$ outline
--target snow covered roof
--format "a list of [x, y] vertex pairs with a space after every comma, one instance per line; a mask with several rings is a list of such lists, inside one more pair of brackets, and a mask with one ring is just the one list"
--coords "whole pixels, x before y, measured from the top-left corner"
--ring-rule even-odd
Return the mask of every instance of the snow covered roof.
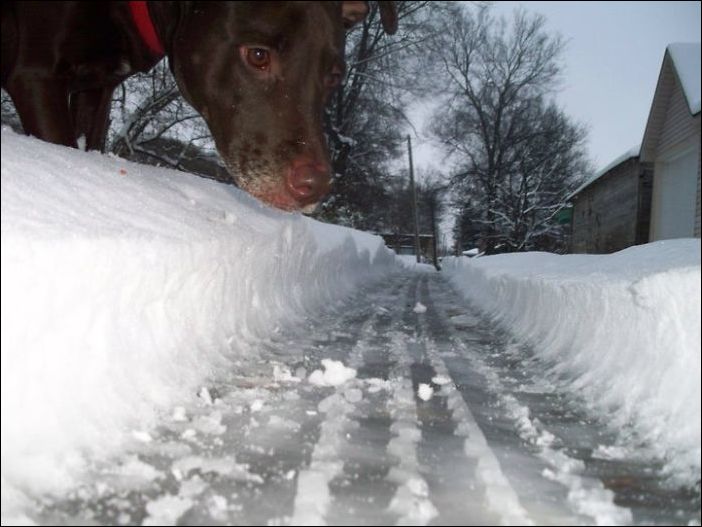
[[655, 158], [662, 131], [666, 122], [668, 102], [679, 89], [686, 102], [691, 118], [696, 118], [700, 113], [700, 103], [701, 47], [700, 43], [672, 43], [667, 46], [662, 63], [642, 142], [640, 157], [641, 162], [652, 162]]
[[691, 114], [695, 115], [700, 112], [701, 100], [701, 43], [674, 43], [667, 46], [667, 50], [673, 62], [690, 110]]
[[631, 148], [611, 162], [580, 186], [577, 189], [567, 196], [566, 201], [570, 201], [574, 196], [578, 194], [583, 190], [591, 185], [601, 177], [607, 173], [612, 169], [632, 158], [639, 156], [641, 145], [639, 145]]

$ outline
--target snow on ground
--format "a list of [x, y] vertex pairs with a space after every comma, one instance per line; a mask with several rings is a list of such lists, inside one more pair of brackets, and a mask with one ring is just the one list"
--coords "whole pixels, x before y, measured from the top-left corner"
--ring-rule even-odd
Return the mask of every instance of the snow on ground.
[[[357, 285], [396, 267], [395, 259], [380, 238], [265, 207], [233, 187], [170, 170], [147, 167], [93, 152], [87, 153], [47, 144], [2, 130], [2, 516], [23, 502], [24, 495], [66, 489], [89, 459], [101, 459], [130, 441], [151, 441], [146, 432], [162, 413], [182, 418], [177, 409], [195, 394], [212, 405], [213, 394], [201, 386], [254, 347], [247, 344], [305, 322], [305, 317], [342, 298]], [[323, 379], [333, 383], [339, 374], [330, 363]]]
[[699, 484], [701, 450], [700, 281], [700, 239], [680, 239], [662, 241], [634, 247], [609, 255], [558, 255], [547, 253], [508, 254], [477, 258], [446, 258], [443, 267], [453, 283], [472, 302], [500, 322], [518, 338], [532, 344], [535, 352], [549, 366], [548, 374], [582, 397], [602, 415], [609, 416], [613, 427], [621, 429], [621, 443], [627, 447], [644, 446], [664, 461], [673, 481], [685, 485]]
[[[393, 420], [386, 450], [400, 462], [387, 473], [396, 489], [388, 508], [401, 522], [427, 523], [440, 512], [431, 501], [417, 451], [421, 438], [416, 399], [438, 408], [453, 382], [437, 351], [427, 344], [434, 372], [413, 387], [411, 355], [420, 344], [402, 309], [426, 330], [442, 308], [427, 295], [400, 295], [396, 286], [382, 294], [383, 302], [361, 306], [365, 318], [347, 362], [325, 358], [332, 351], [322, 343], [348, 340], [352, 317], [329, 329], [315, 327], [315, 317], [359, 286], [402, 266], [409, 272], [438, 278], [433, 267], [394, 257], [378, 237], [269, 209], [234, 188], [178, 172], [132, 164], [121, 159], [49, 145], [2, 130], [2, 367], [2, 523], [29, 520], [24, 514], [38, 494], [64, 492], [103, 460], [122, 452], [120, 462], [100, 468], [94, 491], [99, 494], [109, 486], [129, 492], [166, 478], [165, 473], [132, 452], [152, 448], [176, 458], [170, 471], [179, 483], [178, 495], [166, 494], [147, 502], [145, 524], [175, 523], [207, 484], [192, 471], [215, 473], [259, 485], [262, 477], [232, 457], [206, 457], [187, 445], [201, 435], [217, 439], [228, 430], [225, 411], [249, 415], [252, 423], [270, 413], [274, 399], [252, 379], [250, 388], [221, 395], [215, 387], [220, 376], [239, 370], [243, 360], [256, 364], [259, 350], [290, 330], [309, 333], [320, 342], [321, 370], [273, 364], [272, 380], [293, 386], [288, 399], [300, 398], [297, 385], [334, 391], [304, 415], [325, 414], [309, 466], [297, 465], [284, 474], [285, 481], [298, 476], [293, 519], [316, 521], [331, 511], [330, 484], [343, 474], [338, 445], [357, 406], [374, 394], [386, 391]], [[622, 433], [620, 443], [594, 449], [600, 459], [625, 457], [642, 445], [662, 458], [677, 483], [696, 484], [700, 469], [700, 240], [673, 240], [636, 247], [605, 256], [534, 253], [443, 260], [444, 271], [469, 300], [531, 345], [544, 366], [544, 381], [573, 391]], [[524, 405], [505, 391], [497, 374], [481, 363], [486, 357], [469, 356], [473, 368], [485, 377], [506, 411], [518, 424], [520, 438], [540, 446], [540, 457], [552, 468], [544, 476], [565, 486], [581, 514], [614, 519], [609, 496], [600, 485], [586, 486], [576, 464], [551, 445], [554, 437]], [[526, 514], [462, 395], [454, 391], [447, 405], [477, 464], [478, 481], [487, 487], [492, 511], [503, 511], [515, 523], [525, 523]], [[365, 361], [386, 340], [390, 350], [390, 380], [363, 377]], [[479, 348], [451, 337], [442, 356], [466, 356]], [[270, 427], [299, 431], [302, 425], [286, 412], [269, 417]], [[211, 516], [227, 518], [228, 499], [215, 493], [207, 506]], [[469, 326], [479, 319], [461, 311], [451, 316], [451, 324]], [[153, 426], [170, 421], [174, 439], [159, 437]], [[285, 338], [273, 346], [287, 354]], [[401, 309], [388, 315], [395, 300]]]

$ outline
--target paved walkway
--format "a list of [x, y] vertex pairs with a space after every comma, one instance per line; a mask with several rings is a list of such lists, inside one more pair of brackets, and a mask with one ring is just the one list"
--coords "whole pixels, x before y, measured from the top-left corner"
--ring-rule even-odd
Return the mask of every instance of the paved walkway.
[[[278, 331], [272, 339], [247, 345], [247, 360], [236, 364], [230, 379], [201, 392], [199, 404], [174, 410], [159, 429], [142, 438], [138, 433], [134, 448], [110, 464], [96, 467], [87, 485], [67, 499], [43, 505], [46, 523], [172, 524], [229, 525], [247, 524], [464, 525], [534, 524], [547, 525], [685, 522], [700, 511], [693, 498], [664, 492], [649, 479], [653, 467], [596, 454], [612, 451], [614, 439], [603, 424], [587, 416], [578, 403], [541, 378], [543, 367], [528, 350], [515, 344], [457, 295], [440, 273], [407, 271], [371, 286], [293, 334]], [[328, 363], [340, 376], [355, 368], [356, 376], [345, 382], [328, 386], [308, 382], [311, 372], [321, 367], [322, 358], [340, 362]], [[330, 370], [316, 379], [338, 381]]]

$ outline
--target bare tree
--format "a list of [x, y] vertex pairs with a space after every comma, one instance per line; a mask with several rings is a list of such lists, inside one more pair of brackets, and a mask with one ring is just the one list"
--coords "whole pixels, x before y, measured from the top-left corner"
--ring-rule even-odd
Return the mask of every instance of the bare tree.
[[347, 71], [341, 87], [333, 97], [325, 115], [325, 123], [335, 179], [331, 195], [319, 216], [324, 219], [364, 229], [379, 230], [392, 197], [388, 194], [390, 165], [393, 160], [403, 155], [405, 118], [404, 111], [417, 84], [413, 76], [414, 70], [410, 65], [421, 51], [421, 47], [435, 26], [427, 22], [434, 3], [423, 1], [398, 2], [399, 30], [394, 36], [387, 36], [382, 29], [377, 4], [370, 2], [370, 12], [364, 21], [347, 34], [346, 53]]
[[8, 93], [3, 89], [0, 96], [1, 121], [3, 125], [10, 126], [15, 132], [20, 133], [24, 132], [13, 102]]
[[563, 205], [563, 199], [579, 180], [587, 167], [584, 150], [585, 130], [572, 122], [547, 97], [553, 94], [560, 75], [559, 57], [563, 47], [560, 37], [547, 34], [544, 29], [545, 19], [539, 15], [529, 15], [521, 10], [515, 12], [511, 25], [492, 17], [488, 8], [480, 8], [476, 14], [457, 6], [446, 20], [446, 30], [433, 40], [431, 59], [446, 82], [446, 104], [433, 120], [432, 131], [461, 167], [453, 181], [459, 202], [471, 193], [462, 211], [473, 216], [469, 222], [459, 221], [458, 226], [470, 224], [488, 252], [535, 249], [540, 240], [558, 235], [553, 216]]
[[[116, 90], [111, 113], [111, 126], [108, 133], [108, 146], [107, 150], [119, 156], [174, 168], [182, 169], [182, 163], [198, 154], [202, 146], [208, 151], [215, 151], [211, 135], [203, 119], [181, 96], [166, 61], [162, 61], [148, 73], [136, 75], [128, 79]], [[164, 148], [165, 144], [171, 146], [178, 143], [178, 148]]]

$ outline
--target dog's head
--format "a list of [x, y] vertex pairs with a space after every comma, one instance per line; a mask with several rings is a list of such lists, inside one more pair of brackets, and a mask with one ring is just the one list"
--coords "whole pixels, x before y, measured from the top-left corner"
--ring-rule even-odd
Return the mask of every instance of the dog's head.
[[[212, 133], [221, 156], [240, 187], [272, 206], [286, 210], [312, 210], [330, 188], [330, 163], [322, 129], [323, 109], [331, 93], [341, 82], [344, 72], [344, 30], [365, 18], [368, 11], [367, 2], [212, 2], [192, 3], [174, 31], [170, 54], [171, 65], [183, 95], [202, 114]], [[394, 32], [394, 11], [383, 5], [381, 12], [387, 32]]]

